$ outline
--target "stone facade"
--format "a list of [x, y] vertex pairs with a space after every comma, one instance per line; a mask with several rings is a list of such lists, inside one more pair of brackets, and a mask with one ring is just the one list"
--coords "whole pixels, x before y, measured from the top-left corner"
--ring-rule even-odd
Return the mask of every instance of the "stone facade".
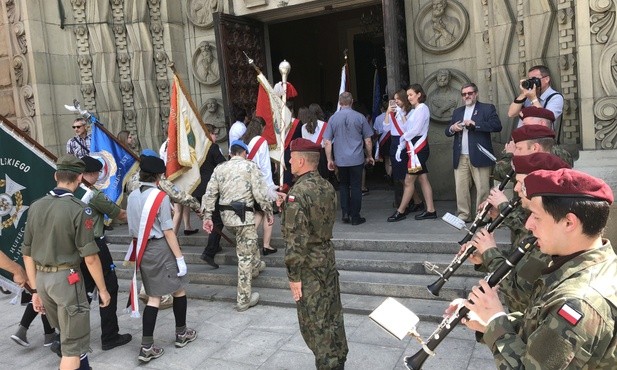
[[[167, 63], [173, 62], [180, 76], [186, 83], [201, 114], [217, 126], [220, 141], [225, 142], [226, 128], [222, 98], [222, 75], [213, 23], [215, 11], [249, 17], [266, 23], [310, 15], [319, 15], [332, 10], [373, 5], [380, 2], [371, 0], [333, 0], [324, 7], [323, 1], [239, 0], [133, 0], [90, 1], [84, 0], [0, 0], [0, 114], [10, 118], [42, 144], [57, 154], [63, 152], [65, 142], [73, 135], [69, 125], [75, 116], [62, 107], [77, 98], [84, 107], [96, 114], [112, 133], [128, 128], [138, 138], [141, 147], [157, 148], [164, 137], [169, 110], [169, 84], [172, 73]], [[480, 87], [480, 100], [497, 106], [504, 128], [501, 134], [495, 135], [496, 149], [508, 139], [514, 120], [507, 118], [507, 108], [518, 90], [518, 83], [531, 65], [544, 64], [550, 68], [554, 87], [563, 93], [565, 99], [562, 141], [579, 146], [585, 150], [614, 149], [617, 144], [617, 53], [616, 0], [545, 0], [533, 1], [511, 0], [423, 0], [404, 1], [410, 82], [421, 82], [428, 93], [432, 116], [430, 142], [433, 153], [429, 162], [436, 198], [452, 199], [451, 141], [442, 134], [452, 109], [460, 104], [459, 87], [470, 80]], [[268, 60], [264, 70], [279, 62]]]

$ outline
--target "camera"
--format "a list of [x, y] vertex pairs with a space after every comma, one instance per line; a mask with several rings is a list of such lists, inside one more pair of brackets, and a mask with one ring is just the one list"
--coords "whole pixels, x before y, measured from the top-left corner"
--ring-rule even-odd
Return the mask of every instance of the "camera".
[[537, 88], [541, 86], [541, 82], [540, 78], [534, 77], [533, 77], [529, 79], [521, 82], [521, 85], [523, 88], [528, 90], [533, 88]]

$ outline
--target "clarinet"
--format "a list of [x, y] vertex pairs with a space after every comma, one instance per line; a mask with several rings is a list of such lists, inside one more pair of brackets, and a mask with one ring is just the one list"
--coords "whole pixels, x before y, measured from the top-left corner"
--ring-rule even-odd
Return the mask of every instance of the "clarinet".
[[[407, 369], [419, 370], [430, 354], [434, 355], [434, 351], [441, 342], [453, 329], [470, 311], [467, 307], [461, 306], [456, 312], [449, 317], [445, 318], [431, 335], [427, 341], [423, 342], [422, 349], [412, 356], [406, 356], [404, 360]], [[490, 287], [493, 287], [500, 283], [510, 272], [515, 265], [522, 259], [524, 255], [536, 245], [536, 238], [532, 236], [527, 238], [520, 243], [516, 250], [512, 252], [504, 262], [492, 273], [486, 276], [485, 279]]]
[[[462, 245], [468, 242], [473, 236], [479, 227], [480, 227], [488, 223], [484, 221], [493, 204], [486, 203], [482, 210], [477, 215], [464, 238], [460, 242], [459, 240], [459, 245]], [[515, 172], [513, 168], [506, 176], [499, 185], [498, 190], [503, 191], [508, 183], [515, 177]]]
[[[474, 246], [470, 246], [461, 254], [456, 256], [443, 272], [439, 274], [439, 278], [433, 283], [427, 286], [428, 291], [435, 296], [439, 296], [440, 290], [453, 274], [476, 249]], [[490, 225], [486, 228], [488, 232], [493, 232], [498, 227], [499, 227], [504, 220], [512, 211], [512, 210], [518, 206], [520, 202], [520, 198], [516, 197], [510, 201], [505, 209], [492, 221]]]

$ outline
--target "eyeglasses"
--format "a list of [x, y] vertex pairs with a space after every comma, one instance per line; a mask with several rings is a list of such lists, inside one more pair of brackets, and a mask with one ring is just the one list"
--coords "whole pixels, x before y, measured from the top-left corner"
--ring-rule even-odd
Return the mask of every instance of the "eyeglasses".
[[72, 126], [73, 129], [77, 129], [83, 127], [83, 125], [80, 125], [76, 126]]
[[472, 92], [463, 92], [462, 91], [461, 96], [465, 97], [463, 96], [471, 96], [475, 94], [476, 92], [474, 91], [470, 91]]

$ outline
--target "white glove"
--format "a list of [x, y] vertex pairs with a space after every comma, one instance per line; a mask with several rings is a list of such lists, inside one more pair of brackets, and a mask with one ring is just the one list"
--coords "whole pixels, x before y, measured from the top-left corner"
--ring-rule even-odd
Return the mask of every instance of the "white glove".
[[395, 155], [395, 159], [399, 162], [401, 162], [401, 154], [403, 150], [406, 150], [406, 141], [402, 140], [401, 140], [398, 147]]
[[268, 200], [272, 202], [276, 200], [278, 196], [276, 184], [272, 186], [268, 187], [267, 192], [267, 196]]
[[178, 257], [180, 258], [176, 258], [176, 261], [179, 272], [177, 274], [178, 277], [181, 277], [186, 275], [187, 273], [187, 265], [186, 265], [184, 257]]

